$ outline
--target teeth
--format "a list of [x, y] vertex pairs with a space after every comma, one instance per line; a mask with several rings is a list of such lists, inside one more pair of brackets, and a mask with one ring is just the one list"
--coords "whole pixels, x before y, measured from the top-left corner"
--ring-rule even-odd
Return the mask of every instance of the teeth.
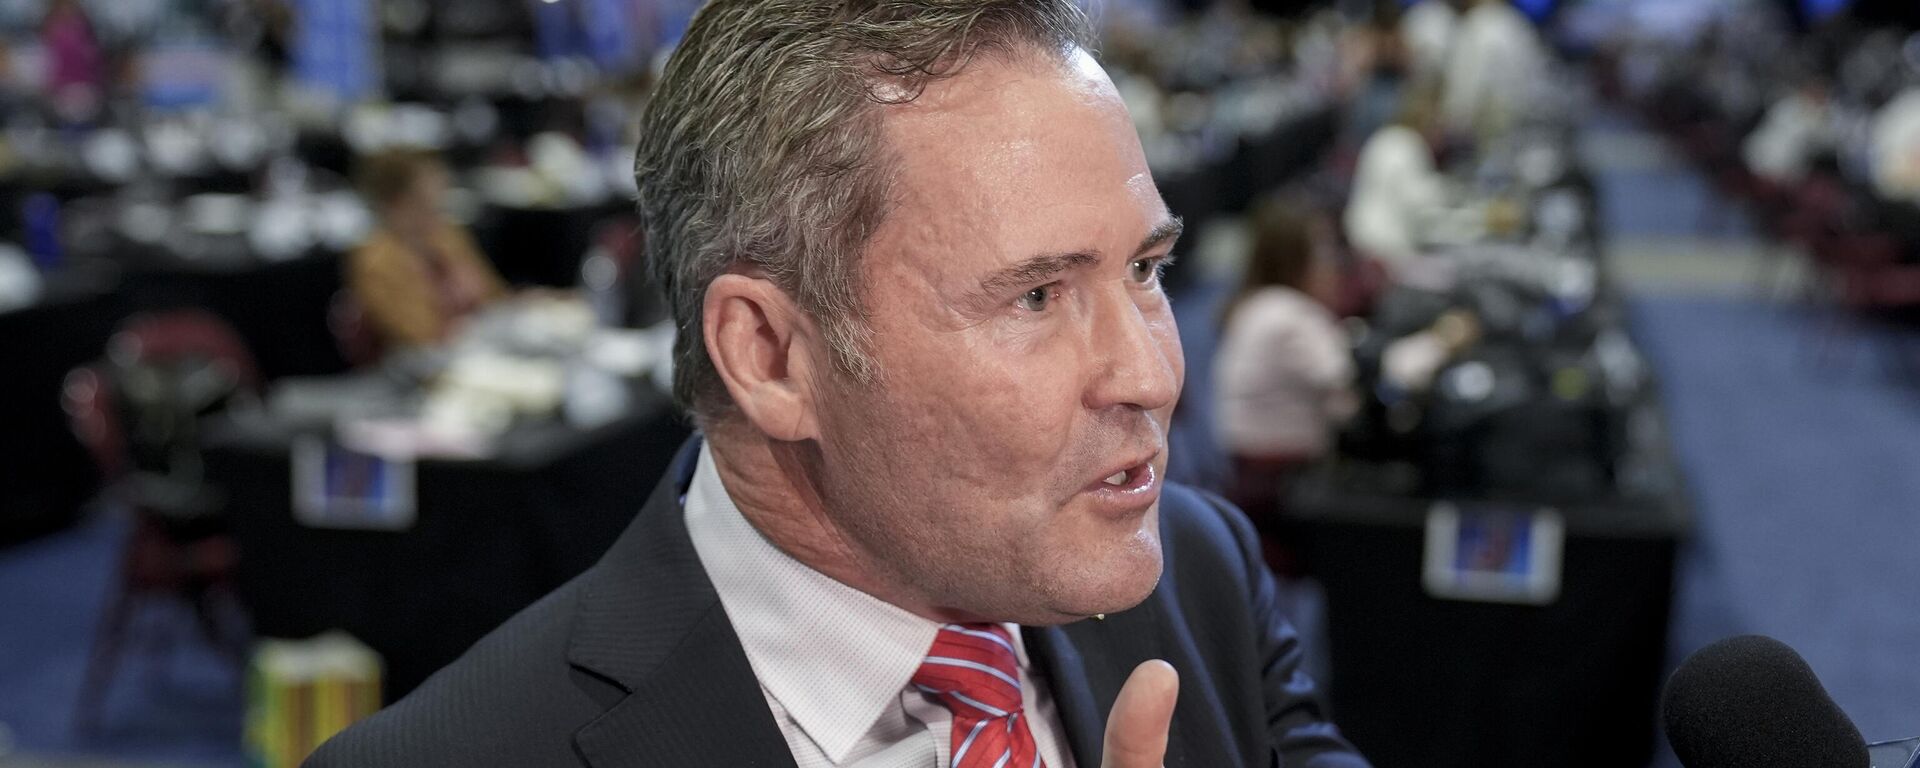
[[1127, 475], [1127, 471], [1121, 471], [1105, 479], [1104, 482], [1110, 485], [1120, 485], [1125, 482]]

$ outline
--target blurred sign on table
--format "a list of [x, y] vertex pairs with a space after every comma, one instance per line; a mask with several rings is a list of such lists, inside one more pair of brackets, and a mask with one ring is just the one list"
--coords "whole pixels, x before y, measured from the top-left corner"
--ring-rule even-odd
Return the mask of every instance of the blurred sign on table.
[[593, 564], [635, 515], [689, 430], [656, 384], [670, 334], [598, 329], [578, 302], [538, 297], [484, 313], [448, 348], [391, 357], [383, 368], [346, 376], [283, 380], [268, 395], [266, 412], [257, 418], [229, 418], [208, 429], [206, 477], [228, 494], [239, 549], [238, 588], [261, 636], [297, 638], [335, 629], [350, 631], [387, 659], [387, 696], [402, 696], [505, 619]]
[[1547, 605], [1559, 597], [1565, 526], [1558, 513], [1550, 509], [1534, 510], [1493, 508], [1444, 502], [1435, 504], [1427, 516], [1423, 582], [1429, 594], [1446, 599]]
[[260, 768], [294, 768], [331, 736], [380, 709], [382, 663], [378, 654], [344, 633], [331, 632], [306, 640], [260, 640], [248, 671], [245, 741], [251, 764]]
[[[1469, 535], [1466, 523], [1454, 527], [1456, 557], [1478, 550], [1508, 554], [1492, 565], [1444, 563], [1449, 576], [1464, 573], [1498, 583], [1502, 590], [1433, 594], [1432, 500], [1381, 493], [1379, 477], [1351, 466], [1308, 477], [1291, 496], [1285, 526], [1307, 569], [1325, 588], [1332, 668], [1331, 703], [1344, 732], [1378, 765], [1474, 768], [1489, 766], [1545, 766], [1607, 768], [1647, 764], [1655, 743], [1654, 722], [1665, 651], [1677, 551], [1686, 525], [1676, 500], [1615, 498], [1559, 507], [1553, 518], [1508, 517], [1506, 525]], [[1546, 587], [1532, 575], [1545, 545], [1520, 546], [1519, 538], [1554, 535], [1544, 528], [1564, 528], [1564, 549], [1556, 594], [1541, 602]], [[1493, 543], [1502, 530], [1514, 540]]]
[[399, 531], [411, 528], [416, 516], [414, 464], [410, 459], [399, 459], [356, 450], [308, 435], [294, 441], [291, 454], [294, 515], [302, 524], [317, 528]]

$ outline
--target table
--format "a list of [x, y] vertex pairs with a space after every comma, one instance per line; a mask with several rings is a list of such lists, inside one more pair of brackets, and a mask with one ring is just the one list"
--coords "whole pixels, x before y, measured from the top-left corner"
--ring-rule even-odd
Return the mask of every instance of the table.
[[595, 227], [603, 222], [632, 214], [633, 202], [610, 198], [602, 203], [546, 207], [519, 207], [488, 205], [474, 224], [473, 234], [481, 249], [492, 261], [504, 279], [513, 284], [568, 288], [578, 285], [581, 264], [592, 243]]
[[1283, 534], [1295, 544], [1303, 565], [1326, 589], [1333, 715], [1348, 736], [1381, 768], [1584, 766], [1615, 768], [1647, 764], [1653, 754], [1676, 556], [1689, 524], [1676, 469], [1663, 457], [1654, 457], [1637, 471], [1669, 474], [1645, 485], [1648, 492], [1557, 507], [1567, 528], [1559, 599], [1545, 606], [1469, 602], [1432, 598], [1421, 586], [1426, 515], [1436, 500], [1375, 491], [1388, 485], [1364, 468], [1334, 465], [1307, 477], [1293, 489], [1281, 517]]
[[292, 518], [289, 449], [300, 430], [274, 424], [227, 419], [208, 427], [207, 477], [225, 492], [240, 557], [237, 580], [258, 636], [304, 637], [335, 628], [346, 630], [386, 657], [386, 700], [397, 700], [510, 616], [592, 565], [635, 515], [690, 430], [662, 396], [655, 395], [622, 418], [598, 428], [583, 430], [556, 423], [517, 427], [502, 440], [503, 453], [485, 461], [422, 460], [417, 466], [417, 524], [402, 533], [304, 528]]
[[271, 261], [250, 256], [241, 260], [191, 260], [156, 249], [135, 255], [131, 250], [117, 259], [126, 273], [128, 301], [140, 311], [157, 311], [186, 307], [206, 309], [231, 324], [253, 354], [264, 380], [337, 373], [348, 368], [327, 321], [332, 297], [343, 288], [343, 253], [317, 248], [303, 256], [283, 261]]

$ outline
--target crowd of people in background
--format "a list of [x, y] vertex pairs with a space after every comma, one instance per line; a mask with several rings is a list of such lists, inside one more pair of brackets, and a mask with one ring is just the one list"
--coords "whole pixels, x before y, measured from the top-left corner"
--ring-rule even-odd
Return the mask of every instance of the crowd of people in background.
[[1670, 134], [1724, 192], [1751, 206], [1766, 235], [1806, 247], [1822, 270], [1832, 267], [1852, 275], [1859, 266], [1838, 243], [1874, 239], [1901, 265], [1920, 259], [1920, 41], [1898, 23], [1862, 21], [1859, 14], [1837, 14], [1816, 22], [1803, 34], [1796, 34], [1785, 14], [1749, 13], [1702, 27], [1695, 35], [1679, 39], [1644, 34], [1619, 40], [1607, 55], [1619, 63], [1608, 84]]
[[[1418, 282], [1440, 231], [1461, 218], [1477, 229], [1491, 212], [1460, 192], [1444, 170], [1446, 159], [1472, 155], [1475, 146], [1499, 141], [1519, 123], [1549, 61], [1546, 45], [1531, 21], [1504, 0], [1422, 0], [1403, 8], [1401, 3], [1377, 2], [1368, 18], [1343, 33], [1337, 86], [1344, 104], [1339, 155], [1351, 158], [1350, 164], [1334, 164], [1347, 198], [1331, 201], [1298, 194], [1272, 196], [1248, 214], [1251, 243], [1239, 282], [1221, 317], [1221, 342], [1214, 359], [1215, 432], [1232, 463], [1231, 498], [1260, 519], [1281, 504], [1291, 477], [1335, 452], [1338, 432], [1358, 406], [1352, 340], [1340, 318], [1367, 312], [1370, 298], [1396, 282]], [[1433, 327], [1404, 340], [1395, 361], [1416, 360], [1409, 378], [1428, 377], [1477, 337], [1471, 318], [1454, 312]]]

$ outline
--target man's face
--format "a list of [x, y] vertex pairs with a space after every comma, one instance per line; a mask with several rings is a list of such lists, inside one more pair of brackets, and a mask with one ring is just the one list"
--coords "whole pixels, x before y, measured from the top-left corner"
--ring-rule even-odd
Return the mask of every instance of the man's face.
[[815, 389], [821, 432], [819, 477], [829, 512], [868, 565], [947, 615], [1045, 625], [1132, 607], [1153, 590], [1162, 569], [1157, 513], [1166, 460], [1167, 426], [1183, 380], [1184, 363], [1173, 317], [1157, 273], [1179, 232], [1151, 178], [1131, 122], [1110, 81], [1089, 56], [1078, 51], [1065, 65], [1038, 57], [976, 60], [958, 76], [931, 84], [917, 101], [887, 108], [883, 131], [898, 172], [889, 215], [864, 256], [863, 276], [877, 381], [867, 386], [836, 376]]

